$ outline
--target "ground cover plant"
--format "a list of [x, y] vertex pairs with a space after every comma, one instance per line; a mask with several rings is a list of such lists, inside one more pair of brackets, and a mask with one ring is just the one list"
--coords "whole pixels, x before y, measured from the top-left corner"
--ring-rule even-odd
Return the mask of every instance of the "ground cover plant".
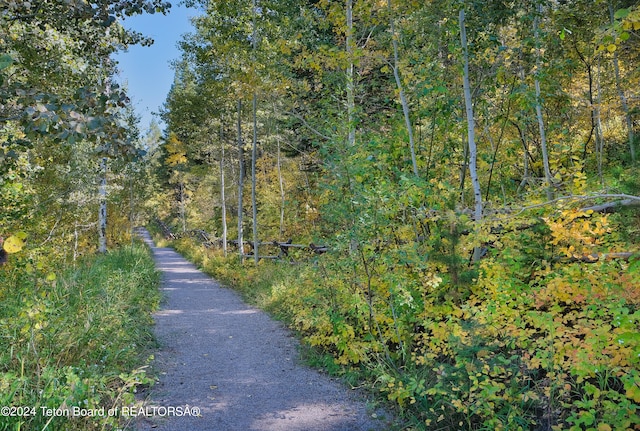
[[[76, 267], [58, 271], [46, 271], [15, 254], [0, 272], [0, 402], [1, 406], [26, 407], [24, 412], [15, 411], [0, 416], [0, 430], [54, 430], [121, 429], [129, 418], [106, 414], [110, 409], [134, 403], [135, 388], [152, 382], [145, 369], [155, 343], [151, 330], [151, 313], [159, 304], [158, 276], [148, 249], [139, 243], [96, 257], [88, 257], [77, 263]], [[57, 416], [52, 412], [75, 408], [93, 412], [104, 408], [105, 414], [94, 418], [84, 413], [78, 417]]]
[[[636, 213], [604, 214], [567, 208], [551, 211], [539, 211], [514, 223], [537, 224], [526, 229], [510, 229], [506, 218], [499, 223], [504, 232], [492, 235], [493, 248], [474, 271], [468, 260], [456, 262], [458, 275], [452, 275], [453, 255], [436, 258], [445, 238], [439, 233], [422, 244], [398, 242], [383, 249], [363, 249], [350, 255], [346, 250], [315, 257], [305, 262], [261, 262], [258, 266], [240, 264], [236, 256], [225, 259], [219, 250], [208, 249], [188, 236], [173, 243], [176, 248], [213, 275], [241, 291], [246, 298], [273, 313], [301, 335], [304, 344], [315, 352], [314, 362], [344, 376], [354, 385], [365, 385], [386, 398], [399, 411], [406, 429], [633, 429], [640, 425], [638, 376], [640, 356], [640, 287], [639, 283], [640, 257], [637, 252], [626, 259], [595, 259], [604, 249], [627, 249], [629, 238], [617, 238], [618, 223], [632, 223], [627, 231], [636, 242], [638, 221]], [[456, 255], [471, 246], [463, 227], [452, 253]]]

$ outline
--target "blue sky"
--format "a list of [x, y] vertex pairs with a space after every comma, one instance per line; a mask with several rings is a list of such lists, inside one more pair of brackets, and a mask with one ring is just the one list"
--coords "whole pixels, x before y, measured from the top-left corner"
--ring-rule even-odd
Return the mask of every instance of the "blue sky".
[[198, 15], [198, 9], [189, 9], [182, 5], [178, 5], [178, 0], [172, 2], [173, 6], [167, 15], [157, 14], [146, 14], [127, 18], [122, 24], [127, 28], [138, 31], [153, 38], [155, 42], [151, 47], [133, 46], [126, 52], [114, 56], [120, 71], [118, 81], [128, 87], [128, 92], [137, 113], [141, 118], [140, 129], [144, 133], [147, 129], [153, 117], [153, 113], [158, 111], [164, 102], [173, 82], [174, 74], [170, 62], [180, 57], [180, 52], [177, 45], [183, 34], [191, 32], [192, 28], [189, 18]]

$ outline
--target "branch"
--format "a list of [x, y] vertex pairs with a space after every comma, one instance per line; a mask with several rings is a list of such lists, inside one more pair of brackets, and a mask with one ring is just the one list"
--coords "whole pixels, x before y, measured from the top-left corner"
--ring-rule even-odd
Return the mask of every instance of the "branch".
[[39, 247], [41, 247], [46, 243], [49, 241], [50, 241], [57, 226], [61, 220], [62, 217], [59, 217], [54, 224], [46, 239], [41, 243]]
[[594, 263], [598, 262], [602, 260], [610, 260], [619, 259], [629, 261], [632, 256], [637, 253], [631, 252], [613, 252], [611, 253], [601, 253], [603, 254], [594, 253], [586, 255], [579, 256], [563, 257], [556, 257], [552, 260], [557, 261], [580, 262], [585, 263]]
[[303, 117], [291, 111], [285, 111], [285, 113], [290, 115], [296, 118], [302, 122], [304, 126], [305, 126], [311, 131], [320, 137], [326, 140], [331, 140], [331, 138], [325, 135], [310, 125], [309, 124]]
[[592, 206], [591, 207], [587, 207], [580, 209], [583, 211], [588, 211], [590, 210], [594, 212], [608, 212], [613, 209], [619, 206], [627, 206], [640, 205], [640, 200], [636, 198], [631, 197], [626, 199]]
[[581, 208], [581, 211], [586, 211], [591, 210], [595, 212], [602, 212], [615, 207], [618, 205], [625, 206], [636, 205], [640, 205], [640, 197], [626, 194], [600, 194], [598, 195], [577, 195], [563, 196], [538, 204], [522, 207], [516, 215], [518, 215], [527, 210], [547, 206], [563, 200], [578, 200], [582, 201], [589, 200], [607, 198], [611, 198], [624, 199], [618, 201], [587, 207]]

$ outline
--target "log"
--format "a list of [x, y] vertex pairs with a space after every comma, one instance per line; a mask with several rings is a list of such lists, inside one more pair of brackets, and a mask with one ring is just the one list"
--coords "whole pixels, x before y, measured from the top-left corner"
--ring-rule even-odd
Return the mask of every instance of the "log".
[[553, 259], [555, 261], [581, 262], [584, 263], [596, 263], [602, 260], [611, 260], [618, 259], [628, 261], [633, 256], [638, 253], [630, 252], [614, 252], [610, 253], [604, 253], [600, 254], [596, 253], [586, 255], [578, 256], [564, 257], [560, 256]]
[[318, 254], [322, 254], [327, 252], [328, 251], [328, 247], [326, 246], [316, 245], [312, 243], [309, 246], [309, 247], [314, 253]]
[[590, 211], [602, 213], [610, 213], [614, 212], [621, 207], [630, 206], [635, 206], [640, 205], [640, 200], [630, 199], [623, 199], [625, 200], [620, 200], [601, 204], [583, 208], [582, 207], [581, 211]]
[[640, 205], [640, 197], [626, 194], [600, 194], [598, 195], [576, 195], [562, 196], [549, 201], [520, 208], [520, 211], [514, 215], [517, 215], [529, 209], [542, 207], [564, 200], [581, 200], [579, 201], [598, 199], [620, 199], [618, 200], [588, 207], [584, 207], [579, 210], [583, 211], [587, 211], [591, 210], [595, 212], [602, 212], [622, 206]]

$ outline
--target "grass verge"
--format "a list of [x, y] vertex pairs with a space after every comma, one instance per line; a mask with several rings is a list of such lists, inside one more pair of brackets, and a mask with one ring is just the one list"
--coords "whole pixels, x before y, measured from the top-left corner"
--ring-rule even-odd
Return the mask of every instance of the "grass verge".
[[10, 270], [0, 271], [0, 407], [5, 407], [0, 418], [0, 430], [54, 430], [121, 429], [126, 426], [126, 418], [121, 418], [116, 408], [133, 403], [136, 386], [153, 383], [145, 374], [147, 357], [155, 342], [151, 329], [152, 321], [151, 312], [157, 308], [161, 297], [158, 289], [159, 277], [147, 247], [137, 244], [82, 262], [76, 269], [63, 271], [56, 276], [40, 274], [28, 265], [17, 264]]

